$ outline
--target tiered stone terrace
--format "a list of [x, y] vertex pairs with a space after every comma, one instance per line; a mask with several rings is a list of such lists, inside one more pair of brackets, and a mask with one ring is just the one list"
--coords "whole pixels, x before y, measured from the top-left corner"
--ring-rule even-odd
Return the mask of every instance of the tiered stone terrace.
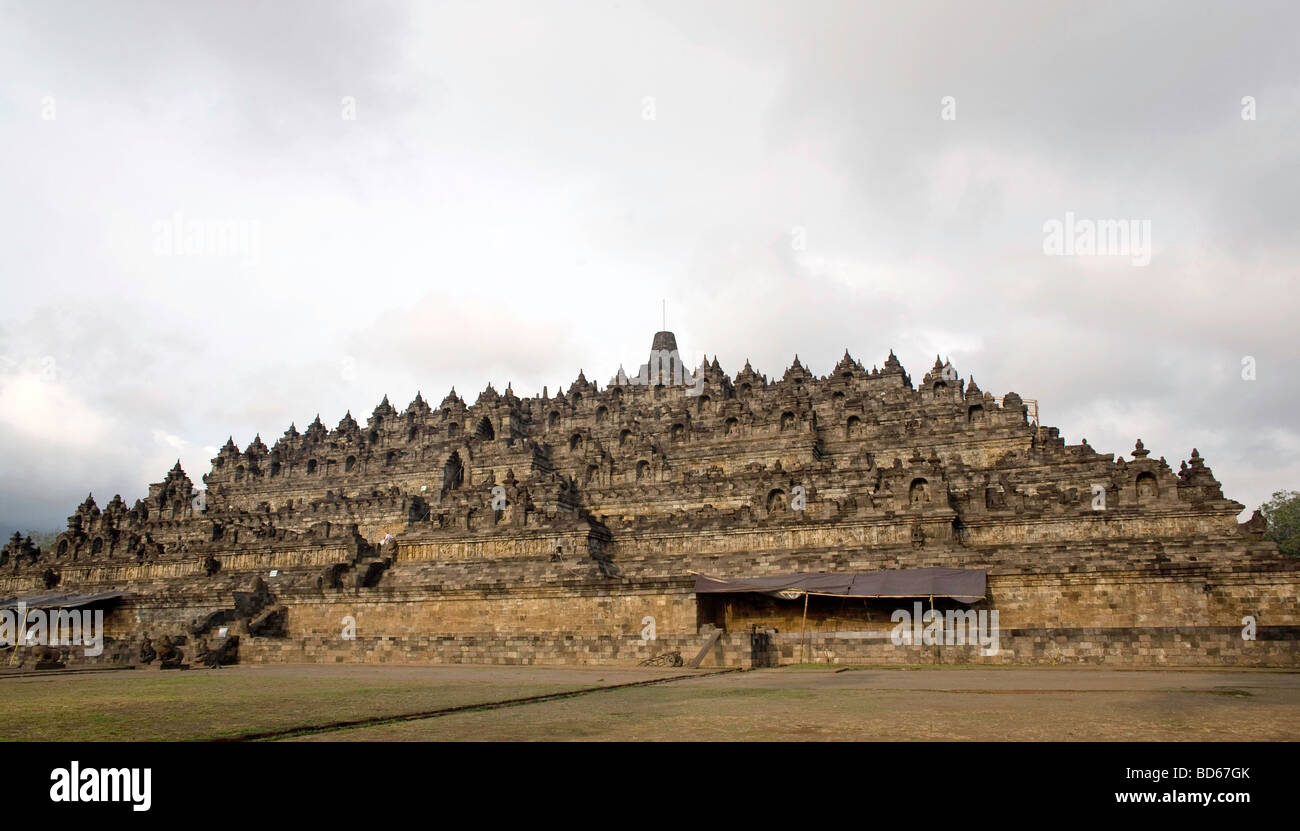
[[[488, 386], [470, 405], [453, 390], [434, 408], [419, 395], [401, 412], [385, 398], [362, 425], [349, 413], [331, 430], [318, 417], [300, 433], [293, 424], [269, 448], [258, 435], [242, 450], [229, 439], [198, 489], [178, 464], [130, 508], [119, 495], [102, 508], [87, 496], [49, 552], [16, 537], [0, 553], [0, 594], [128, 592], [109, 614], [110, 660], [133, 661], [146, 635], [207, 643], [221, 624], [241, 637], [240, 660], [580, 662], [634, 662], [673, 647], [690, 653], [714, 625], [727, 631], [711, 662], [832, 661], [981, 661], [1295, 665], [1297, 565], [1263, 539], [1261, 518], [1239, 525], [1240, 504], [1228, 499], [1195, 449], [1176, 471], [1137, 442], [1128, 459], [1067, 442], [1055, 428], [1038, 425], [1016, 392], [995, 397], [939, 359], [916, 386], [893, 353], [870, 371], [846, 353], [828, 376], [814, 376], [796, 359], [777, 381], [746, 367], [730, 378], [715, 360], [683, 373], [672, 333], [659, 333], [638, 379], [620, 373], [603, 389], [580, 373], [568, 389], [524, 399]], [[806, 647], [799, 638], [801, 604], [694, 596], [692, 575], [747, 576], [804, 571], [855, 571], [925, 566], [980, 568], [990, 572], [987, 606], [1000, 612], [1004, 651], [988, 658], [961, 647], [893, 647], [884, 601], [813, 604]], [[237, 614], [236, 596], [258, 579], [267, 587], [248, 614]], [[1258, 640], [1239, 636], [1246, 615], [1258, 620]], [[656, 641], [640, 637], [646, 615], [655, 617]], [[345, 618], [355, 620], [355, 638], [344, 638]]]

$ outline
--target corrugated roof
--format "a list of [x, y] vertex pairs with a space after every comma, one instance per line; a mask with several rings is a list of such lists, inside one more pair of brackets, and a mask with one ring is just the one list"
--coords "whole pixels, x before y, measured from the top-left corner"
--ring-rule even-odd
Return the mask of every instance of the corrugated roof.
[[946, 597], [965, 602], [972, 602], [985, 598], [988, 575], [985, 571], [947, 568], [922, 568], [918, 569], [900, 569], [861, 573], [801, 573], [762, 577], [726, 578], [697, 575], [695, 589], [696, 594], [745, 593], [759, 593], [790, 598], [801, 597], [805, 594], [850, 597]]
[[20, 597], [16, 596], [0, 600], [0, 609], [16, 609], [19, 603], [23, 603], [27, 609], [40, 608], [77, 608], [105, 601], [126, 597], [128, 593], [121, 591], [111, 591], [92, 594], [56, 593]]

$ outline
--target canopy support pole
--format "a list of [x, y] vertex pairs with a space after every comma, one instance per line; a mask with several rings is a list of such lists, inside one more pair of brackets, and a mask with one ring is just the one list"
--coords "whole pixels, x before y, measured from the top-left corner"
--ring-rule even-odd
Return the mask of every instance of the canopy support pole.
[[803, 617], [801, 627], [801, 642], [803, 662], [808, 664], [808, 646], [806, 638], [806, 624], [809, 598], [809, 594], [805, 592], [805, 600], [803, 612]]

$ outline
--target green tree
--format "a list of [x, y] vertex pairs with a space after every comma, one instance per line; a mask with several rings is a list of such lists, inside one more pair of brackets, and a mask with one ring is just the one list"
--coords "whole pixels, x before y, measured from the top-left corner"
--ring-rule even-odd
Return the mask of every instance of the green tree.
[[1269, 524], [1265, 532], [1265, 538], [1276, 542], [1283, 553], [1295, 557], [1300, 557], [1300, 492], [1292, 491], [1278, 491], [1273, 494], [1272, 498], [1261, 507], [1261, 511]]

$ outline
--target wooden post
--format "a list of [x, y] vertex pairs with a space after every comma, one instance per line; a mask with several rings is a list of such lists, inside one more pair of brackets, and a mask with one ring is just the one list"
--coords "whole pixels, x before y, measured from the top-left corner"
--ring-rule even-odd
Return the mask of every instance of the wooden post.
[[809, 598], [809, 594], [805, 591], [805, 602], [803, 612], [803, 617], [801, 627], [801, 644], [803, 660], [804, 664], [808, 662], [808, 652], [806, 636], [806, 624]]

